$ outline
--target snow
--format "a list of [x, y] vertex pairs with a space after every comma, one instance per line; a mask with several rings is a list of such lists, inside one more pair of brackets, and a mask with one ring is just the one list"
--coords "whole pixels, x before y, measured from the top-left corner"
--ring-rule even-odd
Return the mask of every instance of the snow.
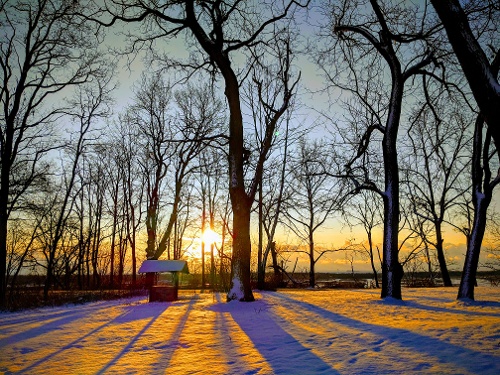
[[379, 299], [380, 290], [284, 290], [277, 292], [255, 292], [256, 301], [251, 303], [234, 301], [226, 303], [224, 294], [198, 292], [181, 290], [179, 301], [147, 303], [147, 297], [142, 297], [0, 314], [0, 373], [43, 374], [334, 374], [500, 374], [500, 288], [479, 286], [476, 290], [477, 302], [456, 302], [456, 288], [403, 289], [403, 301], [389, 298]]
[[183, 260], [145, 260], [139, 268], [138, 273], [149, 273], [147, 272], [153, 273], [160, 272], [158, 273], [167, 272], [178, 272], [189, 273], [187, 262]]
[[232, 287], [228, 293], [227, 295], [227, 299], [230, 300], [235, 300], [240, 301], [244, 299], [244, 292], [243, 287], [240, 281], [239, 275], [238, 275], [235, 270], [232, 281]]

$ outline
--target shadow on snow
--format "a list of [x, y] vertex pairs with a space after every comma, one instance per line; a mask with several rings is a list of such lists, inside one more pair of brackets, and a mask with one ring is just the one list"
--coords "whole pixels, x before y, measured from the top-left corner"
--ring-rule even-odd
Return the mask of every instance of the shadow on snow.
[[211, 307], [211, 310], [218, 312], [229, 312], [234, 320], [251, 340], [256, 348], [276, 373], [285, 374], [339, 374], [332, 367], [305, 347], [278, 324], [274, 315], [269, 312], [269, 304], [261, 300], [250, 303], [231, 302], [229, 303], [219, 303]]
[[[112, 320], [108, 321], [92, 330], [84, 335], [63, 346], [59, 349], [33, 363], [27, 367], [19, 371], [18, 374], [29, 373], [33, 373], [33, 369], [37, 368], [56, 356], [62, 354], [66, 351], [78, 346], [82, 342], [107, 327], [114, 324], [120, 324], [133, 321], [139, 319], [151, 318], [150, 322], [144, 327], [120, 353], [120, 354], [104, 367], [106, 369], [117, 361], [120, 355], [123, 355], [145, 330], [164, 312], [168, 306], [164, 304], [156, 304], [156, 306], [149, 306], [145, 304], [125, 306], [125, 311]], [[84, 314], [79, 313], [73, 314], [69, 317], [60, 319], [55, 322], [58, 327], [71, 322], [99, 309], [87, 309]], [[42, 330], [47, 331], [47, 326], [45, 325]], [[51, 326], [50, 331], [56, 328]], [[25, 335], [22, 339], [26, 339]]]
[[[476, 351], [442, 341], [436, 338], [423, 335], [403, 329], [384, 326], [367, 323], [344, 316], [325, 309], [316, 305], [297, 300], [289, 296], [278, 293], [273, 293], [272, 296], [282, 301], [290, 304], [292, 309], [304, 309], [314, 313], [332, 322], [343, 325], [349, 328], [376, 335], [389, 341], [410, 349], [415, 352], [419, 352], [426, 355], [438, 358], [440, 363], [448, 364], [453, 364], [461, 367], [473, 373], [500, 373], [500, 368], [499, 357]], [[407, 305], [411, 307], [419, 304], [398, 301], [398, 305]], [[448, 312], [456, 313], [455, 309]], [[384, 300], [377, 303], [386, 303]]]

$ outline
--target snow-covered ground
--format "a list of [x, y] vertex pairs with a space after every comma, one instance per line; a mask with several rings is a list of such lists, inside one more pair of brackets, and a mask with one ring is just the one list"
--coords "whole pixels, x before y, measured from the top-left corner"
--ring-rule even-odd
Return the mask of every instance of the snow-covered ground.
[[290, 290], [277, 292], [255, 293], [257, 301], [252, 303], [231, 302], [225, 304], [223, 295], [181, 290], [179, 301], [168, 303], [148, 303], [145, 297], [0, 314], [0, 373], [47, 374], [500, 374], [500, 288], [478, 287], [476, 293], [477, 302], [461, 303], [455, 301], [456, 288], [404, 289], [404, 301], [380, 300], [378, 290]]

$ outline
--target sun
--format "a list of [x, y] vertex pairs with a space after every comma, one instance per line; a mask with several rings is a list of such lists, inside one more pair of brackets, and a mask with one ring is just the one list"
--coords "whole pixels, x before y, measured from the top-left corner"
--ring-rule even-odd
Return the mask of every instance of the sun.
[[213, 231], [212, 229], [208, 228], [203, 233], [201, 237], [202, 242], [209, 244], [216, 243], [221, 241], [220, 235]]

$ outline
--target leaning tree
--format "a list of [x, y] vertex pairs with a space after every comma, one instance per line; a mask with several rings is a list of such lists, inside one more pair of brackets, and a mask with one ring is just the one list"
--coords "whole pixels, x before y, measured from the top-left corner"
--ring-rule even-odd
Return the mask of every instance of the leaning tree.
[[[500, 60], [500, 50], [498, 44], [498, 32], [500, 16], [500, 7], [496, 1], [471, 2], [463, 7], [458, 0], [450, 0], [444, 1], [430, 0], [436, 11], [446, 31], [449, 41], [458, 60], [469, 85], [480, 112], [474, 126], [472, 166], [472, 199], [474, 207], [474, 215], [471, 232], [468, 237], [467, 252], [457, 299], [474, 299], [475, 278], [478, 265], [481, 246], [486, 226], [486, 216], [488, 207], [491, 201], [493, 188], [500, 182], [500, 172], [495, 173], [491, 172], [494, 154], [498, 164], [500, 160], [500, 84], [499, 80]], [[484, 130], [484, 123], [488, 125]]]
[[[489, 59], [487, 54], [499, 54], [498, 37], [498, 31], [500, 16], [500, 7], [496, 1], [474, 2], [467, 4], [467, 9], [462, 8], [459, 0], [449, 0], [445, 1], [435, 0], [430, 0], [438, 15], [446, 31], [450, 43], [471, 89], [478, 106], [491, 134], [492, 139], [496, 145], [497, 153], [500, 157], [500, 85], [498, 75], [498, 67], [493, 58]], [[473, 28], [474, 17], [482, 14], [483, 21], [479, 29]], [[483, 48], [480, 39], [488, 34], [492, 38], [486, 42], [487, 47]], [[472, 16], [468, 19], [468, 14]]]

